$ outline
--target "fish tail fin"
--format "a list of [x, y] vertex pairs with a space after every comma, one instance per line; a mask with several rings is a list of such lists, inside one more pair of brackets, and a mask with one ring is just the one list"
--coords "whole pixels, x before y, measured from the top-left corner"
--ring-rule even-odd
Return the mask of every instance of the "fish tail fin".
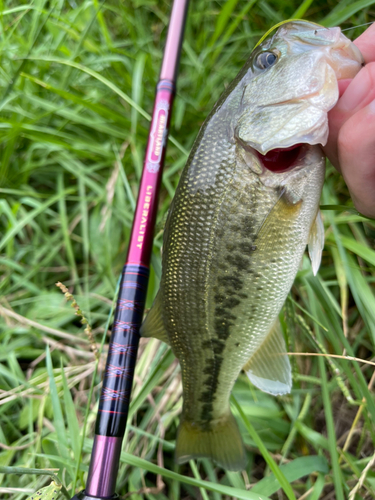
[[177, 463], [181, 464], [191, 459], [204, 457], [213, 459], [219, 465], [225, 469], [234, 471], [243, 470], [246, 466], [246, 457], [243, 442], [236, 421], [229, 410], [228, 415], [216, 423], [212, 422], [209, 429], [203, 429], [198, 425], [188, 421], [182, 421], [179, 427], [176, 444], [175, 459]]

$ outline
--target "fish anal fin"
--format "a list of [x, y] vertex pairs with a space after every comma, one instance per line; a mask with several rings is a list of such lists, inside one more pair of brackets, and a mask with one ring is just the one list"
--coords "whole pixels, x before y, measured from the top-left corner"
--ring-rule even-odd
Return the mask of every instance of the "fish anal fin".
[[313, 274], [316, 275], [319, 269], [321, 261], [322, 253], [324, 246], [324, 227], [322, 219], [320, 210], [318, 210], [316, 217], [312, 225], [309, 236], [308, 243], [308, 250], [312, 265]]
[[254, 354], [250, 358], [243, 368], [252, 383], [261, 390], [273, 395], [280, 395], [289, 393], [292, 387], [291, 366], [286, 351], [285, 342], [280, 329], [278, 321], [273, 327], [264, 341]]
[[162, 297], [159, 291], [156, 297], [153, 304], [142, 325], [140, 331], [141, 336], [148, 338], [151, 337], [156, 338], [168, 344], [169, 345], [170, 343], [166, 329], [164, 323], [162, 315]]
[[225, 469], [234, 471], [243, 470], [246, 466], [246, 457], [243, 442], [236, 422], [234, 417], [229, 410], [225, 417], [215, 422], [211, 422], [209, 429], [204, 429], [198, 424], [183, 420], [180, 425], [178, 432], [176, 444], [175, 458], [176, 462], [180, 464], [192, 459], [205, 457], [213, 459], [216, 463]]

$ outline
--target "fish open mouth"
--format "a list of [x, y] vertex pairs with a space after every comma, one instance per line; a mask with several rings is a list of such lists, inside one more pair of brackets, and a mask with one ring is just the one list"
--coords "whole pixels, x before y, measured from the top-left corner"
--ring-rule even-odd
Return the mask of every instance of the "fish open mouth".
[[258, 158], [261, 160], [263, 166], [267, 169], [273, 172], [277, 173], [281, 173], [293, 168], [297, 163], [303, 151], [305, 144], [300, 143], [286, 148], [278, 148], [271, 150], [267, 153], [263, 155], [257, 151]]

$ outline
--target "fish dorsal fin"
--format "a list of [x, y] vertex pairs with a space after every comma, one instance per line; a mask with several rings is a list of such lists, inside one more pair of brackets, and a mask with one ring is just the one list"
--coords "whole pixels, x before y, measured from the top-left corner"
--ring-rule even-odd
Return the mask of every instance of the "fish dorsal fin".
[[316, 217], [312, 225], [309, 236], [308, 243], [308, 250], [312, 265], [313, 274], [316, 275], [319, 269], [321, 261], [322, 253], [324, 246], [324, 227], [322, 219], [320, 210], [318, 210]]
[[252, 383], [262, 391], [275, 395], [279, 395], [289, 393], [292, 387], [291, 366], [286, 351], [285, 342], [280, 329], [278, 321], [273, 327], [264, 341], [258, 349], [250, 358], [243, 368]]
[[167, 332], [165, 328], [164, 323], [162, 316], [162, 296], [160, 292], [158, 292], [153, 304], [142, 325], [140, 331], [141, 336], [149, 338], [150, 337], [156, 338], [163, 341], [169, 345], [170, 344]]

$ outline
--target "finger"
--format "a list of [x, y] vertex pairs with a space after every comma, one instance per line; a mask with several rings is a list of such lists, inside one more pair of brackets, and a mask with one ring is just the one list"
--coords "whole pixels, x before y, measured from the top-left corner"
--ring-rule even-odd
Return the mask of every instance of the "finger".
[[353, 80], [349, 84], [347, 88], [335, 107], [328, 113], [329, 123], [329, 138], [326, 146], [324, 149], [326, 154], [335, 167], [340, 170], [337, 148], [337, 142], [339, 131], [343, 124], [353, 115], [358, 111], [366, 106], [375, 99], [375, 61], [364, 66]]
[[340, 171], [340, 167], [337, 149], [337, 140], [339, 131], [344, 122], [355, 112], [355, 108], [361, 109], [374, 99], [374, 92], [375, 72], [374, 64], [375, 60], [375, 24], [373, 24], [358, 38], [354, 42], [363, 54], [365, 62], [368, 63], [356, 76], [353, 80], [343, 80], [338, 82], [339, 88], [339, 100], [336, 106], [328, 113], [330, 134], [324, 150], [333, 165]]
[[374, 62], [375, 60], [375, 24], [372, 24], [367, 30], [354, 41], [354, 44], [359, 48], [361, 52], [364, 57], [365, 63]]
[[341, 79], [343, 80], [338, 80], [339, 95], [340, 99], [350, 84], [352, 80], [353, 79]]
[[375, 100], [368, 105], [357, 112], [347, 120], [341, 128], [338, 137], [338, 157], [341, 167], [342, 174], [346, 182], [357, 210], [367, 216], [371, 217], [375, 217]]
[[375, 62], [372, 62], [363, 67], [351, 82], [335, 107], [337, 111], [344, 115], [350, 115], [366, 106], [375, 99]]

